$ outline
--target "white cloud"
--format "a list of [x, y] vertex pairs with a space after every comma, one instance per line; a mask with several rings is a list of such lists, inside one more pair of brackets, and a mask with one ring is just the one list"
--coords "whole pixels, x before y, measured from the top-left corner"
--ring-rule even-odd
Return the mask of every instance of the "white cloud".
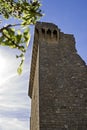
[[15, 59], [15, 55], [12, 52], [10, 53], [9, 54], [7, 50], [3, 50], [1, 47], [0, 52], [0, 56], [1, 54], [4, 59], [5, 57], [6, 62], [2, 62], [6, 65], [3, 71], [1, 69], [0, 78], [1, 76], [0, 81], [0, 130], [25, 130], [29, 129], [29, 125], [30, 107], [30, 100], [28, 96], [29, 72], [30, 60], [29, 53], [31, 52], [27, 52], [26, 56], [27, 55], [29, 55], [25, 62], [27, 63], [24, 66], [23, 74], [20, 77], [16, 72], [17, 68], [19, 63], [18, 64], [16, 57]]
[[15, 118], [13, 119], [12, 117], [11, 119], [7, 118], [2, 118], [2, 120], [0, 120], [0, 130], [27, 130], [29, 126], [29, 122], [23, 121], [21, 121]]
[[[1, 56], [0, 63], [0, 98], [0, 130], [28, 130], [29, 128], [29, 124], [30, 110], [30, 106], [31, 102], [28, 96], [29, 78], [29, 73], [31, 57], [32, 45], [33, 38], [31, 35], [31, 41], [29, 45], [29, 47], [25, 56], [25, 62], [22, 75], [20, 76], [18, 76], [17, 72], [17, 68], [19, 64], [20, 60], [17, 60], [15, 57], [15, 55], [19, 53], [17, 50], [13, 50], [8, 48], [9, 47], [1, 47], [0, 45], [0, 58]], [[32, 32], [33, 34], [33, 29]]]

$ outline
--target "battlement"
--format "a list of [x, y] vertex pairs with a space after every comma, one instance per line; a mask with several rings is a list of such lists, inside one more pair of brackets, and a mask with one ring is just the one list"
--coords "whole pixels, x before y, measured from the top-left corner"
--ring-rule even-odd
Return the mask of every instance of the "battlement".
[[58, 27], [54, 24], [50, 23], [38, 22], [37, 23], [35, 27], [35, 38], [39, 40], [40, 41], [42, 41], [48, 43], [58, 43], [59, 39], [59, 35], [60, 29], [58, 29]]

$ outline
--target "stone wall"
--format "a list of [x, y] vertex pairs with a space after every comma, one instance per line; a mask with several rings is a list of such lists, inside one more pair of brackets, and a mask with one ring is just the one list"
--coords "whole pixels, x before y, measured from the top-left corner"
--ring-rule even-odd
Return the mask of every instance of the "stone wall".
[[38, 72], [39, 67], [38, 69], [39, 64], [38, 59], [39, 54], [37, 52], [37, 58], [35, 72], [34, 82], [33, 87], [32, 96], [31, 109], [32, 107], [31, 111], [30, 124], [30, 130], [39, 130], [39, 81], [38, 83], [39, 79], [38, 75], [39, 77]]
[[[32, 99], [32, 112], [35, 111], [36, 115], [35, 114], [31, 114], [31, 121], [33, 125], [33, 129], [32, 127], [31, 130], [38, 130], [36, 129], [38, 125], [33, 121], [37, 118], [38, 118], [39, 123], [39, 128], [37, 129], [44, 130], [86, 130], [87, 128], [87, 67], [85, 63], [77, 53], [76, 49], [75, 48], [75, 40], [73, 35], [69, 34], [65, 34], [62, 32], [60, 30], [56, 25], [48, 23], [37, 23], [36, 27], [35, 28], [35, 33], [34, 46], [38, 45], [39, 49], [39, 55], [37, 58], [37, 54], [34, 48], [33, 47], [33, 52], [30, 81], [29, 94]], [[39, 76], [39, 80], [37, 84], [36, 82], [37, 80], [37, 76], [35, 76], [35, 68], [39, 68], [37, 72]], [[36, 59], [38, 59], [39, 63], [40, 64], [36, 66]], [[37, 95], [37, 93], [39, 97], [35, 96], [38, 98], [34, 99], [34, 95]], [[39, 106], [39, 112], [37, 112], [38, 104]], [[31, 77], [33, 77], [33, 81]], [[32, 80], [32, 85], [31, 83]]]

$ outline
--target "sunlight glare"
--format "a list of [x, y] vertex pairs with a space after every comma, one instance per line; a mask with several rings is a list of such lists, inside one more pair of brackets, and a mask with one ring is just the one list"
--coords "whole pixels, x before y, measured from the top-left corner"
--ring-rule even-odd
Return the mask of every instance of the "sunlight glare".
[[5, 72], [7, 68], [6, 63], [7, 61], [4, 56], [0, 55], [0, 84], [2, 82], [3, 78], [3, 77], [5, 74]]
[[0, 76], [2, 72], [3, 73], [5, 71], [6, 65], [6, 60], [1, 54], [0, 57]]

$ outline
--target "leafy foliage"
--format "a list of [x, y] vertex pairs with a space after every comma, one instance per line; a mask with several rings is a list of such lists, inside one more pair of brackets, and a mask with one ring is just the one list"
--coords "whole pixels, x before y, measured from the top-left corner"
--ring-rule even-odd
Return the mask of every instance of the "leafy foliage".
[[[34, 0], [29, 2], [28, 0], [0, 0], [0, 15], [3, 16], [4, 19], [8, 19], [13, 18], [17, 19], [17, 24], [9, 24], [0, 28], [0, 45], [5, 46], [7, 46], [14, 49], [14, 48], [19, 50], [22, 53], [18, 56], [17, 54], [16, 58], [21, 58], [21, 61], [19, 66], [17, 70], [17, 71], [20, 75], [22, 73], [22, 69], [24, 61], [24, 55], [28, 46], [30, 38], [30, 32], [29, 25], [34, 24], [35, 24], [38, 19], [39, 21], [39, 19], [42, 15], [42, 13], [40, 9], [41, 4], [40, 3], [38, 0]], [[20, 29], [17, 29], [18, 26], [20, 26]]]

